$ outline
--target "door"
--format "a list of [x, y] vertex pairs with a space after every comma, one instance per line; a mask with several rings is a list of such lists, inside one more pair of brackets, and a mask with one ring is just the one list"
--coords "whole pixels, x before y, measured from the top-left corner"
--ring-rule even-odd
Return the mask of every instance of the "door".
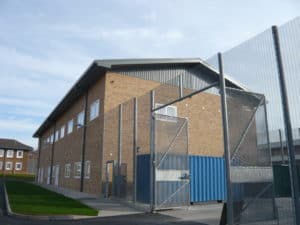
[[105, 179], [105, 198], [108, 198], [113, 195], [114, 185], [114, 167], [114, 161], [112, 160], [106, 162]]
[[154, 157], [155, 161], [154, 176], [155, 187], [154, 192], [154, 207], [156, 210], [183, 206], [188, 206], [190, 203], [189, 170], [188, 155], [188, 123], [187, 119], [156, 114], [154, 117], [154, 129], [155, 133], [154, 138]]
[[50, 178], [51, 172], [51, 168], [52, 167], [48, 166], [47, 175], [47, 184], [50, 184]]
[[59, 165], [57, 165], [53, 168], [55, 168], [54, 175], [55, 173], [54, 185], [58, 186], [59, 182]]

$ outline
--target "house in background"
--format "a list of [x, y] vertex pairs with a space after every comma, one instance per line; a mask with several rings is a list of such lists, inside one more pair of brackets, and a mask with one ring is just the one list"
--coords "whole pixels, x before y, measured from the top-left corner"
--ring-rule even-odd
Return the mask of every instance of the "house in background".
[[[0, 138], [0, 174], [25, 174], [29, 173], [28, 169], [30, 166], [29, 167], [30, 162], [29, 158], [33, 151], [33, 148], [18, 141], [13, 139]], [[34, 171], [31, 172], [34, 173]]]

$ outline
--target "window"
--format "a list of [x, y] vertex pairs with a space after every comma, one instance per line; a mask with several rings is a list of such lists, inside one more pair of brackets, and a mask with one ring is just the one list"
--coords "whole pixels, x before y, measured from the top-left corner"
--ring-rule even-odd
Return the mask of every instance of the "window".
[[90, 121], [96, 118], [97, 116], [98, 118], [99, 112], [99, 100], [97, 100], [93, 102], [90, 107]]
[[74, 178], [80, 178], [81, 174], [81, 162], [76, 162], [74, 165]]
[[84, 171], [85, 169], [84, 173], [85, 175], [84, 174], [85, 178], [90, 178], [91, 164], [91, 162], [90, 161], [86, 161], [85, 164], [85, 166]]
[[0, 149], [0, 157], [4, 157], [4, 150], [2, 149]]
[[7, 150], [6, 157], [9, 158], [13, 158], [14, 154], [14, 151], [12, 150]]
[[63, 138], [65, 133], [65, 125], [63, 125], [60, 130], [60, 138]]
[[70, 177], [71, 173], [71, 164], [65, 164], [65, 177], [68, 178]]
[[83, 111], [79, 113], [77, 117], [77, 129], [81, 128], [84, 124], [84, 111]]
[[68, 129], [67, 133], [70, 134], [73, 130], [73, 119], [71, 119], [70, 121], [69, 119], [68, 125]]
[[50, 143], [53, 143], [54, 139], [54, 134], [51, 134], [50, 139]]
[[16, 157], [19, 158], [23, 158], [23, 151], [22, 150], [18, 150], [16, 154]]
[[[174, 117], [177, 117], [177, 106], [174, 106], [171, 105], [164, 107], [154, 112], [157, 114], [161, 115], [162, 116], [158, 118], [161, 120], [169, 121], [173, 121], [177, 118]], [[156, 103], [155, 105], [155, 109], [156, 108], [163, 106], [163, 104]]]
[[3, 168], [3, 163], [4, 162], [0, 161], [0, 170], [4, 169]]
[[59, 130], [56, 130], [55, 135], [55, 141], [58, 141], [59, 139]]
[[5, 167], [6, 170], [12, 170], [12, 166], [13, 166], [12, 162], [6, 162]]
[[18, 170], [22, 170], [22, 163], [21, 162], [17, 162], [15, 165], [15, 169]]

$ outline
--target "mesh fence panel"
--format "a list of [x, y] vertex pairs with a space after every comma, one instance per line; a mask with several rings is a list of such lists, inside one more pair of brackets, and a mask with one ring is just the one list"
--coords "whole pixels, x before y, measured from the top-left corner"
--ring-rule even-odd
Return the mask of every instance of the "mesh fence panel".
[[121, 180], [121, 196], [119, 196], [128, 200], [133, 200], [134, 176], [134, 166], [135, 162], [134, 155], [134, 99], [132, 99], [122, 104], [122, 114], [121, 121], [122, 125], [120, 130], [122, 139], [121, 142], [121, 166], [120, 170]]
[[154, 118], [155, 136], [155, 208], [160, 209], [181, 206], [185, 206], [189, 205], [189, 180], [188, 176], [189, 172], [188, 157], [188, 151], [187, 120], [183, 118], [167, 116], [165, 115], [155, 114]]
[[[266, 97], [271, 150], [273, 163], [276, 164], [276, 173], [274, 173], [276, 196], [276, 204], [278, 211], [279, 225], [294, 225], [293, 206], [291, 197], [291, 188], [290, 184], [285, 186], [281, 185], [282, 180], [282, 174], [286, 174], [285, 182], [290, 183], [289, 174], [285, 173], [288, 163], [288, 153], [285, 138], [283, 112], [281, 101], [281, 97], [278, 72], [273, 38], [271, 28], [260, 34], [229, 50], [223, 54], [224, 71], [228, 76], [232, 77], [243, 84], [252, 91], [259, 93], [263, 93]], [[292, 121], [294, 128], [293, 136], [297, 138], [298, 127], [294, 127], [299, 123], [299, 111], [298, 107], [299, 98], [296, 97], [299, 90], [297, 81], [299, 78], [297, 71], [299, 71], [298, 61], [299, 55], [297, 54], [299, 47], [299, 17], [297, 19], [279, 28], [279, 33], [285, 73], [286, 72], [287, 86], [291, 109]], [[214, 56], [207, 61], [217, 68], [217, 58]]]
[[267, 127], [264, 108], [264, 96], [228, 88], [226, 90], [227, 98], [229, 132], [230, 142], [230, 151], [231, 155], [230, 170], [231, 188], [233, 196], [233, 204], [234, 222], [237, 224], [246, 224], [250, 223], [263, 224], [276, 224], [276, 218], [275, 201], [273, 193], [273, 177], [271, 160], [271, 156], [268, 139]]
[[107, 196], [105, 197], [116, 196], [118, 193], [117, 184], [119, 183], [118, 176], [118, 169], [119, 139], [119, 106], [107, 112], [104, 116], [104, 122], [103, 145], [103, 170], [106, 173], [102, 177], [103, 194]]

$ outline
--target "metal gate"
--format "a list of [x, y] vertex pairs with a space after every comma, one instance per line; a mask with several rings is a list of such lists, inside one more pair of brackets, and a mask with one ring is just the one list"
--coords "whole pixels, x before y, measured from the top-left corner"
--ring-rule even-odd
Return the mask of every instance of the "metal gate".
[[189, 171], [188, 150], [188, 119], [158, 114], [158, 111], [154, 116], [153, 131], [154, 129], [154, 182], [154, 209], [156, 210], [189, 205], [190, 201]]

